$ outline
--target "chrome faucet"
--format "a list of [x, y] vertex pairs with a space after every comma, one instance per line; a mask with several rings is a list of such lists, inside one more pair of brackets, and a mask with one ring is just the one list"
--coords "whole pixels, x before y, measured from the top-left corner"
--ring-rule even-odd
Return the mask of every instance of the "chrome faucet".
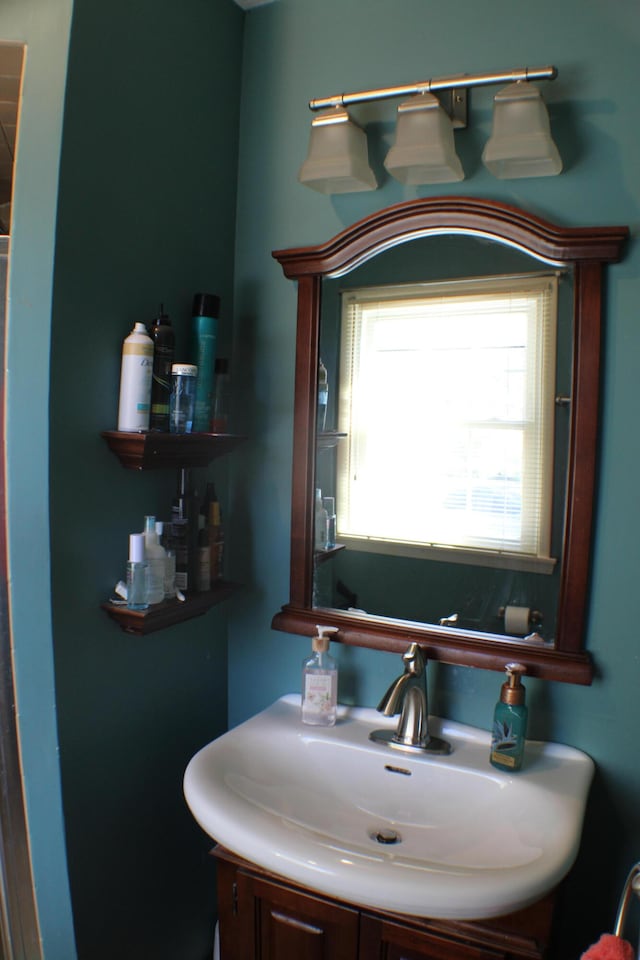
[[451, 745], [446, 741], [428, 734], [428, 707], [426, 677], [427, 662], [418, 643], [411, 643], [403, 655], [404, 673], [393, 681], [379, 703], [377, 710], [387, 717], [400, 713], [400, 718], [396, 730], [384, 729], [372, 731], [369, 736], [371, 740], [384, 743], [396, 749], [408, 751], [422, 751], [442, 755], [451, 753]]

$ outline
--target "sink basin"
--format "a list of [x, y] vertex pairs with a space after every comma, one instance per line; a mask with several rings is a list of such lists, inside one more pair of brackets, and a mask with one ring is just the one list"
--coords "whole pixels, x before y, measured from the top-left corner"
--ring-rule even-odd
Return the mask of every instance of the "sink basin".
[[577, 854], [587, 796], [593, 773], [593, 760], [575, 748], [528, 740], [523, 769], [515, 774], [501, 773], [489, 764], [490, 733], [464, 725], [431, 717], [429, 731], [450, 741], [454, 752], [447, 756], [411, 755], [368, 740], [369, 731], [397, 723], [372, 709], [339, 707], [335, 728], [304, 726], [300, 719], [300, 696], [291, 694], [201, 749], [190, 761], [184, 777], [184, 793], [192, 815], [209, 836], [233, 852], [274, 873], [327, 895], [361, 905], [411, 915], [448, 919], [477, 919], [506, 914], [527, 906], [551, 891], [569, 870]]

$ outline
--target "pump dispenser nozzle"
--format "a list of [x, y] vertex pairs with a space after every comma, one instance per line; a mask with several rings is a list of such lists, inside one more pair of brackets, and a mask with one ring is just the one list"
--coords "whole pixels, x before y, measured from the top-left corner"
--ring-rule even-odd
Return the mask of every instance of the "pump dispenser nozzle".
[[518, 663], [508, 663], [505, 667], [507, 678], [506, 682], [502, 685], [500, 698], [501, 702], [513, 705], [524, 705], [526, 692], [521, 680], [522, 675], [526, 673], [526, 667]]
[[326, 652], [329, 650], [330, 640], [330, 636], [326, 636], [327, 633], [334, 634], [338, 632], [338, 627], [317, 625], [316, 624], [317, 634], [312, 641], [312, 648], [314, 652]]

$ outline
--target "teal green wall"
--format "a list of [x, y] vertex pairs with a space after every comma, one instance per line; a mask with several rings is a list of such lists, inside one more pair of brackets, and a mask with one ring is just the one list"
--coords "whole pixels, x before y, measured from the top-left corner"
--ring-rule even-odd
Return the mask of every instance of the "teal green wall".
[[[244, 56], [236, 269], [236, 340], [242, 388], [236, 398], [252, 441], [232, 462], [234, 557], [236, 575], [249, 583], [242, 610], [235, 610], [229, 633], [229, 719], [236, 723], [285, 692], [298, 690], [300, 662], [309, 645], [305, 640], [270, 631], [270, 618], [288, 598], [288, 553], [296, 290], [270, 255], [272, 249], [322, 242], [364, 215], [400, 200], [443, 193], [483, 196], [514, 203], [560, 224], [637, 224], [640, 204], [639, 153], [635, 78], [640, 50], [640, 21], [635, 0], [620, 0], [604, 6], [597, 0], [541, 0], [535, 5], [469, 0], [453, 4], [428, 4], [421, 0], [280, 0], [248, 16]], [[581, 855], [564, 897], [562, 954], [571, 958], [612, 923], [619, 889], [629, 864], [640, 857], [639, 660], [635, 605], [640, 517], [637, 506], [640, 441], [637, 429], [640, 277], [638, 248], [631, 242], [625, 262], [610, 269], [607, 284], [602, 436], [593, 575], [586, 641], [598, 668], [592, 688], [528, 682], [532, 734], [576, 745], [592, 755], [598, 766]], [[461, 72], [479, 72], [556, 63], [560, 78], [544, 87], [555, 135], [566, 169], [558, 178], [498, 181], [482, 168], [480, 154], [491, 127], [491, 89], [471, 92], [471, 127], [455, 136], [468, 180], [443, 187], [405, 187], [387, 178], [376, 192], [327, 197], [301, 187], [295, 178], [307, 148], [310, 118], [306, 103], [313, 97]], [[488, 726], [500, 681], [497, 674], [461, 668], [431, 668], [433, 709], [461, 721]], [[397, 657], [345, 647], [337, 651], [343, 677], [342, 690], [366, 705], [374, 705], [398, 667]], [[374, 124], [373, 161], [379, 172], [393, 124]]]
[[67, 877], [57, 744], [50, 603], [48, 472], [48, 428], [49, 358], [56, 205], [69, 27], [73, 0], [4, 0], [0, 6], [0, 39], [27, 44], [13, 208], [13, 232], [11, 244], [6, 367], [7, 398], [6, 451], [8, 499], [11, 622], [19, 731], [33, 871], [41, 936], [47, 960], [73, 960], [75, 949]]
[[[61, 164], [51, 356], [51, 516], [53, 627], [61, 770], [69, 872], [78, 954], [84, 960], [201, 958], [210, 955], [215, 913], [211, 843], [192, 820], [182, 796], [182, 776], [190, 756], [225, 729], [227, 712], [227, 613], [234, 601], [196, 620], [141, 638], [127, 636], [99, 609], [125, 571], [129, 533], [141, 529], [145, 513], [167, 518], [177, 481], [173, 472], [134, 472], [123, 469], [98, 434], [116, 425], [121, 344], [136, 320], [150, 321], [162, 300], [177, 332], [178, 352], [184, 358], [193, 292], [204, 290], [221, 295], [221, 351], [230, 343], [233, 312], [233, 248], [241, 46], [244, 14], [231, 0], [111, 0], [108, 4], [74, 0]], [[222, 492], [226, 487], [226, 461], [220, 460], [208, 470]], [[199, 471], [198, 486], [203, 493], [206, 471]]]
[[[359, 217], [401, 199], [444, 192], [435, 187], [405, 188], [389, 179], [375, 192], [327, 198], [299, 186], [295, 178], [307, 147], [310, 97], [444, 74], [556, 62], [561, 76], [545, 90], [565, 170], [558, 178], [499, 182], [483, 170], [479, 155], [490, 128], [491, 90], [473, 92], [470, 129], [455, 136], [469, 178], [445, 192], [495, 197], [564, 224], [627, 223], [636, 228], [640, 198], [635, 90], [640, 34], [636, 0], [618, 0], [604, 8], [598, 0], [541, 0], [534, 8], [492, 0], [433, 6], [421, 0], [281, 0], [243, 15], [231, 0], [75, 2], [62, 156], [57, 247], [54, 232], [71, 0], [2, 0], [0, 36], [29, 43], [16, 184], [8, 337], [8, 463], [12, 622], [21, 744], [38, 909], [46, 960], [74, 960], [70, 886], [79, 957], [203, 958], [209, 948], [213, 909], [208, 843], [187, 814], [181, 796], [181, 771], [196, 747], [297, 686], [307, 641], [270, 631], [271, 616], [287, 600], [296, 290], [270, 256], [271, 249], [322, 242]], [[107, 452], [98, 432], [115, 424], [120, 343], [135, 320], [148, 318], [163, 299], [176, 325], [185, 321], [192, 292], [204, 286], [223, 296], [223, 340], [233, 344], [236, 427], [252, 438], [231, 459], [210, 471], [224, 490], [233, 575], [247, 582], [243, 597], [197, 621], [137, 641], [124, 635], [98, 608], [122, 572], [128, 534], [149, 510], [165, 511], [174, 486], [171, 476], [127, 473]], [[639, 256], [633, 241], [625, 261], [608, 272], [600, 484], [587, 642], [599, 670], [591, 689], [528, 682], [533, 734], [575, 744], [598, 763], [582, 851], [564, 895], [560, 956], [573, 957], [612, 923], [618, 891], [629, 864], [640, 857], [640, 779], [637, 694], [640, 669], [634, 615], [639, 525], [636, 497], [640, 450], [636, 428]], [[461, 721], [487, 726], [499, 684], [498, 675], [461, 668], [431, 667], [434, 710]], [[341, 692], [363, 704], [374, 704], [399, 665], [389, 654], [340, 648]], [[235, 255], [233, 246], [236, 170], [239, 174]], [[375, 133], [389, 142], [392, 124], [375, 124]], [[239, 152], [236, 126], [243, 68]], [[373, 159], [379, 170], [385, 147], [376, 147]], [[51, 357], [51, 422], [47, 417]]]

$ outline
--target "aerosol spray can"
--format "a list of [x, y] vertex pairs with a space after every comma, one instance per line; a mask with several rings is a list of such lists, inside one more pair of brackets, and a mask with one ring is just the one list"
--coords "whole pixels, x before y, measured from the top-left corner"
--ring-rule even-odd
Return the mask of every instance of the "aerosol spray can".
[[150, 403], [154, 348], [153, 341], [148, 335], [144, 322], [136, 322], [132, 331], [123, 343], [118, 415], [118, 431], [135, 432], [149, 430], [150, 410]]

